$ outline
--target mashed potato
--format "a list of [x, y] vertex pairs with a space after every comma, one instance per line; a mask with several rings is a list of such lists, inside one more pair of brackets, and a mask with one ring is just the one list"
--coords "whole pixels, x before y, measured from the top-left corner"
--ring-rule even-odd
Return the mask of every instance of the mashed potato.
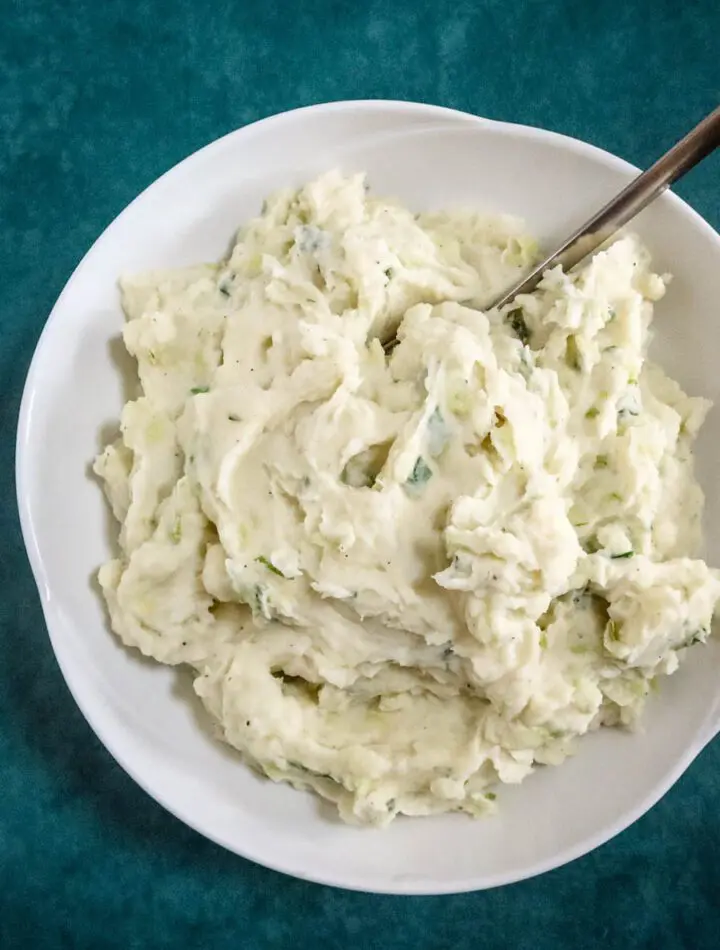
[[[363, 178], [328, 174], [298, 191], [277, 194], [242, 232], [226, 262], [123, 279], [126, 348], [138, 361], [142, 396], [123, 408], [120, 437], [95, 461], [120, 528], [120, 556], [99, 571], [113, 627], [123, 642], [166, 664], [187, 664], [195, 670], [195, 687], [224, 737], [256, 770], [333, 800], [346, 821], [384, 824], [397, 814], [491, 811], [499, 783], [519, 783], [540, 763], [562, 763], [578, 737], [599, 726], [634, 723], [657, 676], [674, 672], [687, 646], [708, 636], [720, 580], [696, 555], [702, 495], [693, 479], [691, 445], [707, 409], [645, 359], [653, 302], [664, 294], [666, 279], [651, 272], [646, 251], [631, 236], [620, 239], [573, 276], [551, 270], [538, 290], [505, 313], [482, 309], [534, 259], [534, 245], [517, 221], [462, 212], [418, 215], [367, 194]], [[382, 348], [397, 328], [397, 346]]]

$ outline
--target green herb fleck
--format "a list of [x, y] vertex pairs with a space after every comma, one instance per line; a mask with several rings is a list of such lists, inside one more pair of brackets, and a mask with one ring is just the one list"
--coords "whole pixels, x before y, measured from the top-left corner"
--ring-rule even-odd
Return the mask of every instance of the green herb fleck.
[[565, 361], [569, 368], [578, 371], [582, 370], [582, 360], [576, 337], [570, 334], [567, 338], [566, 344]]
[[548, 649], [548, 643], [547, 636], [545, 632], [543, 632], [540, 637], [539, 642], [541, 649]]
[[419, 456], [414, 465], [411, 473], [406, 482], [407, 486], [417, 487], [426, 484], [432, 476], [432, 471], [423, 458]]
[[267, 593], [264, 587], [260, 584], [254, 584], [249, 586], [244, 585], [238, 589], [238, 596], [241, 602], [246, 603], [251, 609], [254, 615], [259, 614], [270, 620], [269, 607], [267, 600]]
[[429, 455], [433, 458], [440, 456], [446, 447], [450, 437], [450, 433], [438, 406], [430, 416], [427, 423], [427, 446]]
[[253, 586], [252, 593], [244, 600], [251, 608], [254, 615], [260, 615], [267, 620], [274, 620], [272, 606], [268, 594], [268, 589], [259, 584]]
[[190, 388], [190, 394], [195, 395], [200, 394], [204, 394], [209, 392], [210, 388], [209, 386], [199, 386]]
[[485, 795], [486, 800], [490, 801], [491, 802], [495, 801], [497, 797], [496, 793], [489, 791], [491, 792], [486, 792]]
[[263, 556], [255, 557], [256, 562], [260, 563], [273, 573], [281, 577], [285, 578], [285, 576], [270, 560]]
[[590, 407], [585, 414], [585, 418], [589, 419], [593, 419], [597, 417], [600, 413], [599, 408], [595, 407]]
[[620, 638], [619, 628], [617, 624], [614, 620], [609, 620], [606, 629], [606, 633], [609, 639], [617, 642]]
[[625, 559], [633, 557], [635, 552], [632, 550], [630, 550], [625, 552], [611, 555], [611, 559]]
[[532, 353], [528, 347], [524, 347], [520, 355], [520, 373], [526, 381], [529, 380], [533, 372], [534, 368]]
[[522, 308], [517, 308], [508, 312], [505, 317], [506, 320], [515, 334], [523, 345], [528, 345], [530, 341], [531, 337], [530, 331], [524, 319]]
[[607, 468], [609, 463], [607, 455], [598, 455], [596, 458], [594, 467], [597, 469], [603, 469]]

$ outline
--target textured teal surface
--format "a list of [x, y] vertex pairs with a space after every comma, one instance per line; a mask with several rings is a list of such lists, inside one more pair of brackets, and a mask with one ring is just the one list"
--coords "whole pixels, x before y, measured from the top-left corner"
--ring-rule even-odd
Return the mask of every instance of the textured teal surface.
[[[23, 379], [38, 335], [56, 297], [88, 245], [134, 196], [169, 166], [217, 136], [262, 116], [319, 100], [378, 97], [428, 101], [574, 134], [643, 166], [718, 101], [720, 91], [719, 0], [476, 0], [366, 0], [284, 0], [135, 0], [0, 0], [0, 690], [0, 948], [316, 948], [507, 948], [511, 950], [646, 948], [703, 950], [720, 946], [720, 741], [711, 746], [660, 804], [630, 830], [584, 859], [540, 878], [493, 892], [438, 898], [392, 898], [346, 893], [286, 878], [228, 854], [184, 827], [140, 791], [105, 752], [73, 705], [52, 655], [19, 535], [12, 477], [15, 426]], [[678, 190], [717, 228], [720, 224], [720, 160], [714, 158], [684, 181]]]

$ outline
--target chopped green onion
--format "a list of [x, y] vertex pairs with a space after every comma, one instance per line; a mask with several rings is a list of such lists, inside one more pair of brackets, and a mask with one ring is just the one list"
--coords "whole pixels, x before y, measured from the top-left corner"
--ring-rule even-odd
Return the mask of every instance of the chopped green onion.
[[208, 393], [210, 388], [209, 386], [198, 386], [190, 388], [190, 392], [192, 395], [203, 394]]
[[260, 556], [254, 559], [260, 563], [273, 573], [281, 577], [285, 578], [285, 576], [270, 560], [263, 556]]
[[432, 471], [423, 458], [419, 456], [415, 463], [411, 473], [406, 482], [406, 485], [415, 487], [420, 486], [428, 482], [432, 476]]
[[615, 554], [611, 555], [611, 559], [625, 559], [633, 557], [635, 552], [632, 550], [630, 550], [619, 554]]
[[582, 370], [582, 360], [576, 337], [572, 335], [568, 335], [566, 342], [565, 362], [572, 369], [578, 371]]
[[260, 613], [266, 620], [273, 620], [273, 614], [271, 604], [268, 597], [268, 592], [263, 586], [258, 584], [254, 589], [253, 601], [250, 605], [254, 613]]
[[620, 639], [618, 624], [613, 620], [609, 620], [606, 629], [607, 635], [611, 640], [616, 641]]
[[439, 407], [436, 407], [427, 422], [427, 444], [428, 452], [432, 458], [436, 458], [441, 455], [450, 439], [450, 433], [441, 413]]

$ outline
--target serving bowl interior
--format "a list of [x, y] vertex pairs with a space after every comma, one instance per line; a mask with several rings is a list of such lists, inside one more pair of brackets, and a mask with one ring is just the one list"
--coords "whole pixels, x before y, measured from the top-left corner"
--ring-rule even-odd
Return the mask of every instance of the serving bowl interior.
[[[679, 673], [667, 680], [649, 706], [640, 733], [603, 730], [584, 739], [576, 756], [561, 767], [541, 769], [521, 786], [500, 790], [498, 816], [476, 821], [458, 815], [398, 820], [385, 830], [345, 826], [315, 797], [257, 778], [233, 751], [218, 742], [192, 690], [189, 671], [158, 666], [123, 648], [111, 634], [94, 578], [99, 565], [113, 553], [115, 528], [89, 466], [92, 458], [116, 428], [121, 406], [135, 391], [134, 367], [123, 353], [117, 279], [121, 273], [214, 260], [224, 254], [237, 227], [260, 210], [264, 198], [276, 188], [297, 185], [331, 167], [366, 172], [372, 191], [397, 197], [415, 210], [461, 207], [520, 215], [548, 249], [634, 176], [634, 168], [599, 149], [552, 133], [489, 121], [433, 107], [401, 103], [334, 103], [284, 114], [235, 132], [183, 161], [138, 197], [101, 236], [74, 273], [46, 324], [27, 379], [18, 431], [17, 482], [22, 528], [56, 656], [80, 708], [110, 752], [146, 791], [190, 826], [238, 854], [302, 878], [361, 890], [397, 893], [441, 893], [483, 888], [514, 881], [562, 864], [610, 838], [649, 808], [683, 771], [720, 725], [719, 647], [714, 644], [693, 651]], [[674, 274], [667, 297], [657, 306], [653, 355], [689, 392], [719, 400], [720, 325], [715, 311], [720, 297], [720, 238], [679, 198], [667, 193], [632, 225], [652, 251], [656, 269]], [[720, 566], [720, 499], [714, 489], [714, 473], [720, 470], [720, 409], [712, 409], [697, 445], [697, 473], [706, 493], [706, 557]]]

